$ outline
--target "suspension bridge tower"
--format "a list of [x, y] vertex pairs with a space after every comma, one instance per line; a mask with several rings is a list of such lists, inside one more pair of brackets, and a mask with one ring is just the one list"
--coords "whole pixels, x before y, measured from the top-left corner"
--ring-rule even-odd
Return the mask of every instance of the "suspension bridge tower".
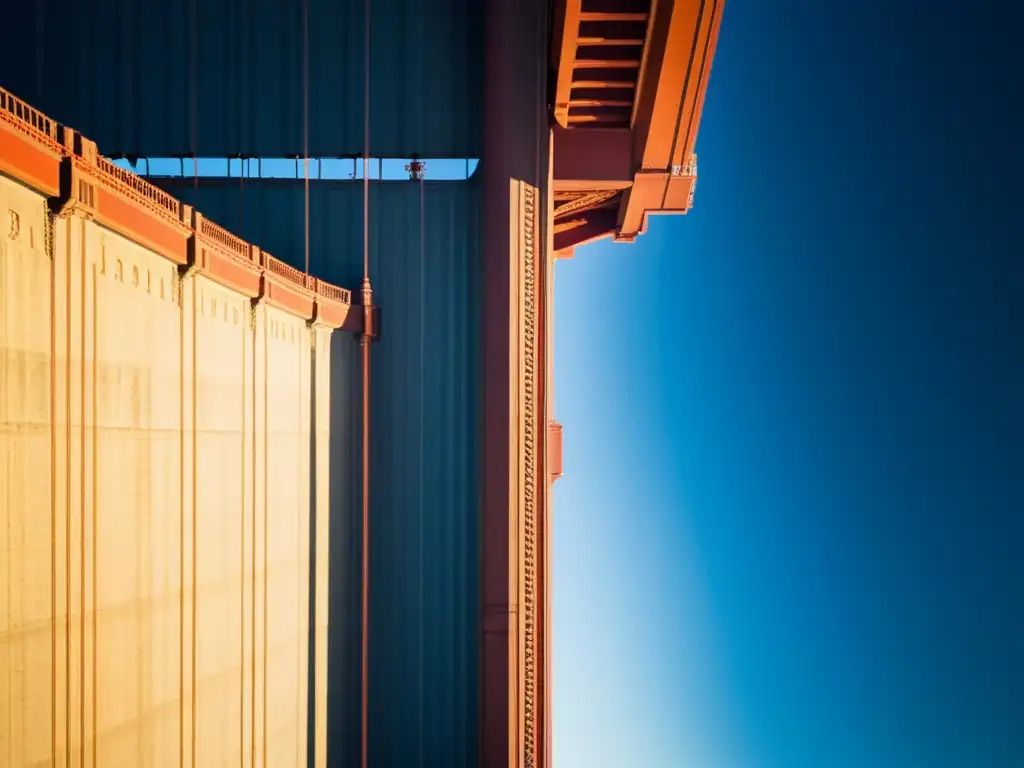
[[[551, 486], [562, 473], [562, 429], [554, 412], [551, 320], [555, 261], [602, 237], [628, 243], [644, 233], [650, 215], [689, 212], [697, 183], [696, 139], [725, 0], [191, 0], [186, 3], [51, 0], [0, 10], [0, 192], [0, 305], [18, 306], [18, 323], [0, 325], [1, 371], [36, 365], [0, 404], [0, 447], [15, 488], [0, 503], [9, 535], [0, 555], [24, 595], [0, 605], [0, 684], [0, 723], [0, 752], [10, 765], [77, 765], [414, 766], [544, 768], [551, 761]], [[38, 427], [36, 443], [16, 437]]]

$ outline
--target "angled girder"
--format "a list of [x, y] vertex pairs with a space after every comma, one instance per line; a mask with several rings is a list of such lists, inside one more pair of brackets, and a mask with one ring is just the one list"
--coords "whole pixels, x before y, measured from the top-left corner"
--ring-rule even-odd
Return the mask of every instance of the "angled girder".
[[[551, 64], [555, 71], [554, 126], [554, 192], [592, 193], [617, 189], [618, 212], [613, 223], [602, 213], [586, 223], [587, 242], [595, 226], [609, 226], [602, 236], [613, 235], [618, 241], [631, 241], [646, 230], [646, 217], [653, 213], [685, 213], [691, 208], [696, 178], [696, 138], [725, 0], [557, 0]], [[577, 238], [566, 231], [556, 238], [556, 248]], [[556, 227], [571, 212], [555, 211]]]

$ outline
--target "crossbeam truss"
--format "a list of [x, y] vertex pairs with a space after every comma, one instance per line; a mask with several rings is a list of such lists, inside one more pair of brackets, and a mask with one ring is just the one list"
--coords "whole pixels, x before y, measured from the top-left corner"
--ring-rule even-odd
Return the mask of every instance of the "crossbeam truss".
[[362, 181], [365, 165], [369, 166], [369, 179], [377, 181], [417, 180], [424, 179], [432, 181], [466, 181], [478, 171], [479, 158], [438, 158], [425, 160], [414, 157], [404, 158], [371, 157], [366, 165], [362, 158], [348, 157], [213, 157], [170, 156], [162, 157], [120, 157], [112, 158], [117, 165], [142, 177], [165, 179], [192, 179], [303, 180], [307, 171], [309, 181]]
[[571, 256], [575, 247], [609, 236], [620, 242], [631, 242], [646, 231], [648, 215], [662, 213], [685, 214], [692, 208], [697, 174], [695, 143], [725, 0], [690, 3], [679, 0], [556, 0], [550, 64], [553, 76], [555, 248], [557, 257]]

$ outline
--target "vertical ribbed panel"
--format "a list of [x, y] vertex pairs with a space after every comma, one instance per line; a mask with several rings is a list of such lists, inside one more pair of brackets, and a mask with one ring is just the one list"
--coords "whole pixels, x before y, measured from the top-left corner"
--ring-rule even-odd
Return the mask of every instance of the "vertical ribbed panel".
[[308, 711], [320, 711], [324, 695], [308, 709], [309, 553], [312, 363], [311, 336], [302, 319], [265, 305], [253, 309], [248, 298], [199, 273], [183, 278], [175, 264], [73, 210], [54, 218], [39, 195], [10, 179], [0, 178], [0, 207], [6, 225], [0, 243], [0, 569], [0, 766], [162, 766], [259, 765], [277, 768], [305, 765]]
[[[382, 340], [372, 346], [371, 419], [371, 760], [373, 765], [475, 765], [478, 619], [478, 469], [477, 417], [479, 390], [478, 324], [479, 184], [474, 180], [464, 183], [426, 183], [422, 188], [415, 182], [384, 182], [371, 185], [371, 274], [375, 300], [383, 311]], [[329, 760], [332, 765], [358, 764], [360, 718], [360, 544], [361, 540], [360, 447], [361, 382], [359, 340], [335, 332], [331, 352], [331, 562], [329, 718]], [[357, 291], [362, 274], [362, 189], [360, 184], [320, 182], [311, 186], [311, 273]], [[297, 267], [304, 266], [302, 183], [266, 182], [246, 186], [241, 235]], [[237, 186], [213, 185], [201, 187], [198, 204], [203, 213], [233, 229], [239, 222], [239, 192]]]
[[359, 340], [350, 334], [335, 332], [331, 340], [330, 453], [330, 486], [328, 648], [327, 756], [329, 765], [358, 765], [360, 748], [361, 580], [361, 393]]
[[478, 369], [476, 303], [478, 271], [477, 184], [426, 185], [423, 189], [424, 225], [421, 238], [420, 187], [413, 183], [380, 185], [370, 207], [375, 215], [372, 269], [376, 301], [384, 308], [383, 339], [374, 349], [372, 477], [374, 539], [371, 546], [375, 592], [371, 601], [374, 641], [371, 665], [372, 760], [379, 765], [475, 765], [475, 730], [478, 544], [477, 428]]
[[[109, 154], [186, 155], [193, 151], [191, 124], [194, 109], [197, 124], [196, 151], [199, 156], [283, 156], [303, 153], [302, 114], [302, 3], [277, 0], [193, 0], [189, 2], [152, 2], [141, 0], [52, 0], [11, 4], [3, 10], [4, 43], [0, 48], [0, 84], [61, 122], [75, 126]], [[481, 75], [480, 6], [472, 0], [372, 0], [371, 74], [372, 152], [379, 156], [480, 157]], [[364, 141], [364, 3], [309, 0], [309, 149], [312, 156], [361, 155]]]

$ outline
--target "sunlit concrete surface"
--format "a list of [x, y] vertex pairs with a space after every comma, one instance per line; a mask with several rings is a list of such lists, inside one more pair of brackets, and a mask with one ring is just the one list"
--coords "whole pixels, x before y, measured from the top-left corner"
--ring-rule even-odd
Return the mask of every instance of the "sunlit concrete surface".
[[57, 715], [51, 695], [56, 657], [55, 641], [58, 630], [63, 637], [67, 627], [53, 622], [56, 582], [51, 499], [54, 477], [53, 469], [50, 308], [51, 268], [44, 241], [46, 215], [44, 198], [0, 176], [0, 519], [0, 699], [0, 761], [14, 766], [46, 764], [53, 751], [51, 723]]
[[330, 331], [222, 287], [203, 275], [180, 276], [176, 265], [75, 212], [49, 220], [44, 197], [0, 177], [0, 588], [0, 765], [13, 766], [307, 765], [309, 717], [324, 731], [326, 699], [326, 608], [318, 614], [314, 712], [310, 711], [310, 589], [327, 606], [327, 536], [318, 541], [317, 575], [311, 584], [311, 509], [327, 530], [328, 472], [311, 472], [313, 456], [323, 470], [329, 460]]

